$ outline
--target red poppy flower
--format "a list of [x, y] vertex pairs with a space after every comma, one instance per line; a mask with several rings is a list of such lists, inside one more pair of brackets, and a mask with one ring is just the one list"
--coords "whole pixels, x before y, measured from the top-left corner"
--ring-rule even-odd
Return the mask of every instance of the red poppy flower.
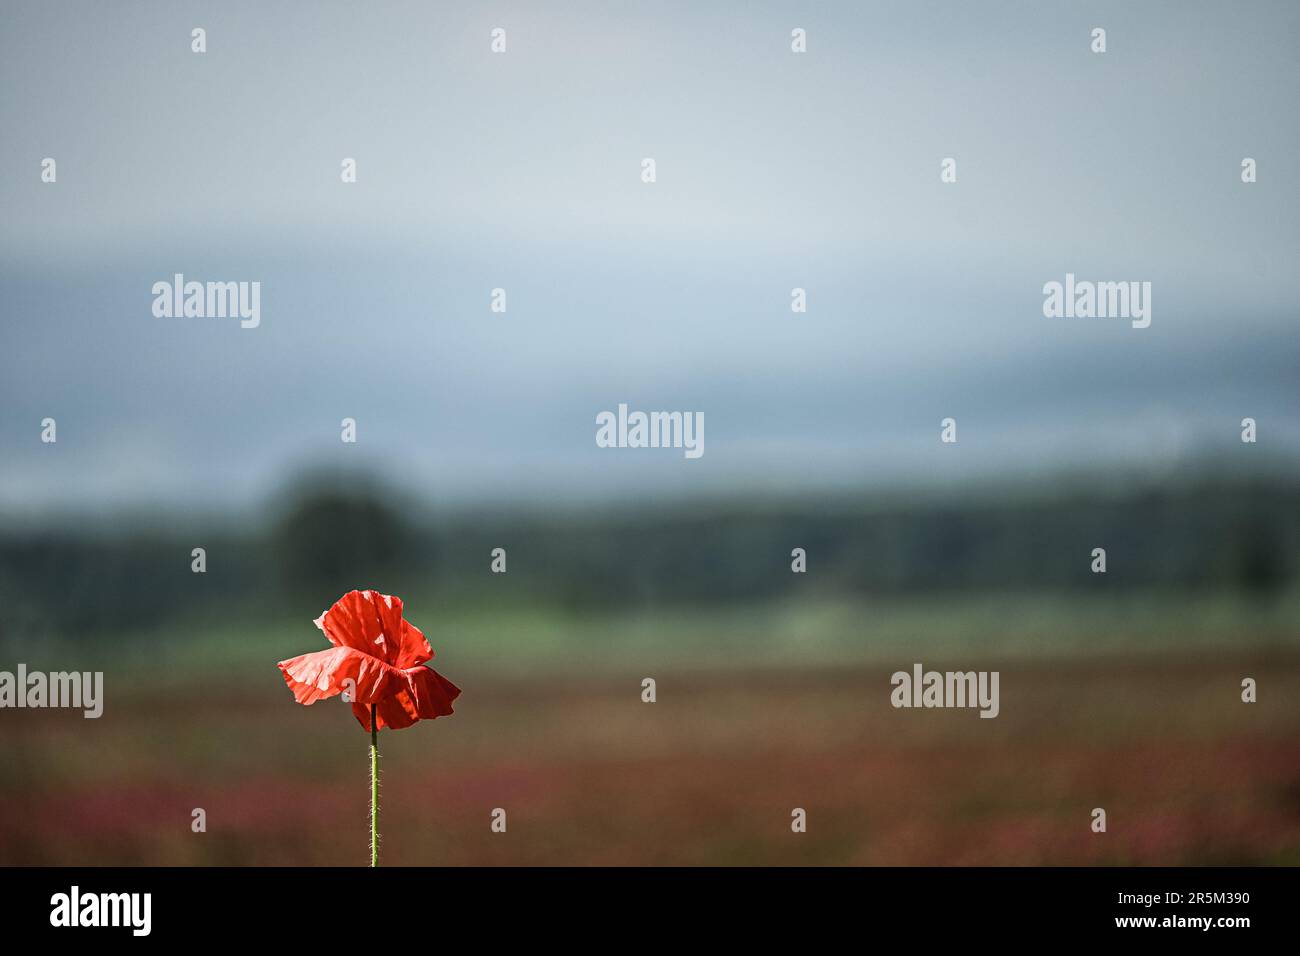
[[375, 705], [376, 728], [403, 729], [418, 721], [453, 714], [452, 701], [461, 694], [459, 688], [424, 664], [435, 655], [421, 631], [404, 619], [402, 599], [370, 590], [354, 591], [346, 594], [314, 622], [334, 647], [281, 661], [278, 665], [297, 702], [307, 705], [347, 691], [354, 714], [365, 730], [370, 730], [371, 704]]

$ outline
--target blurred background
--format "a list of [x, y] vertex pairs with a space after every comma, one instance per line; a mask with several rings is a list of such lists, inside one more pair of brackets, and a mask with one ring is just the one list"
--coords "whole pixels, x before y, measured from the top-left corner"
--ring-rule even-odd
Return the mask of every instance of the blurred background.
[[[0, 864], [365, 864], [369, 739], [338, 701], [297, 707], [274, 663], [327, 645], [311, 621], [352, 587], [399, 594], [462, 694], [453, 717], [383, 735], [383, 861], [394, 864], [1264, 864], [1300, 862], [1300, 493], [1295, 271], [1300, 194], [1285, 165], [1298, 151], [1300, 9], [1288, 3], [1049, 6], [1027, 3], [749, 4], [732, 12], [683, 3], [562, 4], [133, 4], [9, 4], [0, 41], [0, 670], [104, 670], [105, 712], [0, 710]], [[928, 668], [1001, 671], [1001, 715], [891, 709], [889, 675], [920, 661]], [[1042, 317], [1042, 285], [1069, 272], [1086, 279], [1152, 281], [1152, 324]], [[705, 413], [705, 454], [595, 447], [595, 414], [619, 405]], [[179, 272], [199, 281], [261, 281], [262, 322], [153, 317], [151, 286]], [[952, 156], [959, 182], [939, 184], [939, 160]], [[791, 808], [808, 810], [808, 833], [790, 833]], [[1108, 29], [1108, 53], [1089, 51], [1094, 26]], [[489, 832], [494, 807], [508, 810], [508, 834]], [[1108, 833], [1090, 832], [1092, 807], [1108, 810]], [[1258, 680], [1259, 703], [1241, 703], [1242, 678]], [[959, 442], [940, 444], [940, 419], [952, 416]], [[1240, 182], [1244, 156], [1258, 160], [1259, 182]], [[807, 289], [808, 313], [789, 311], [793, 287]], [[792, 28], [807, 30], [808, 53], [790, 53]], [[42, 158], [57, 159], [58, 183], [40, 182]], [[807, 549], [808, 573], [791, 573], [791, 549]], [[658, 182], [641, 183], [641, 158], [656, 158]], [[490, 572], [492, 549], [507, 549], [508, 573]], [[208, 53], [191, 53], [192, 28], [206, 28]], [[1258, 421], [1258, 443], [1240, 441], [1242, 418]], [[658, 702], [641, 703], [642, 678], [657, 679]], [[507, 29], [507, 53], [489, 52], [494, 27]], [[357, 159], [357, 183], [339, 182], [344, 157]], [[341, 419], [356, 419], [357, 443], [340, 441]], [[1107, 549], [1107, 574], [1090, 572], [1095, 547]], [[507, 290], [508, 311], [489, 311], [493, 288]]]

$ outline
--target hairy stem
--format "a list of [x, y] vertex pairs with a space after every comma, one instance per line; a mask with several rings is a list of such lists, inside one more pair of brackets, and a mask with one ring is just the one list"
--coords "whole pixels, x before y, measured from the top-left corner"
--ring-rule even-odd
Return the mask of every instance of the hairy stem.
[[377, 740], [376, 709], [375, 705], [371, 703], [370, 708], [371, 740], [370, 754], [371, 758], [371, 867], [377, 867], [378, 863], [378, 761], [379, 757]]

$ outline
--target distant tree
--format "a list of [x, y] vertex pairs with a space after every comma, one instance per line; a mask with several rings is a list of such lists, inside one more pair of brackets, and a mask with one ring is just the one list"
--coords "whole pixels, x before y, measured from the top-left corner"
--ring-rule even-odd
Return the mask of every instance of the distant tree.
[[352, 588], [388, 588], [394, 585], [385, 578], [401, 570], [408, 553], [411, 538], [399, 513], [370, 490], [313, 492], [300, 499], [272, 529], [271, 550], [282, 581], [290, 590], [334, 597]]
[[1239, 583], [1245, 590], [1262, 596], [1271, 594], [1279, 590], [1288, 580], [1288, 571], [1282, 545], [1274, 525], [1262, 519], [1257, 519], [1246, 526], [1239, 545]]

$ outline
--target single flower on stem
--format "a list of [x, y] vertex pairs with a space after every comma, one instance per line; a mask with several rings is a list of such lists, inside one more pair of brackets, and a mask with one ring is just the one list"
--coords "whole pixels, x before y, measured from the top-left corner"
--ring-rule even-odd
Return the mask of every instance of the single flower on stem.
[[370, 590], [353, 591], [344, 595], [314, 622], [334, 647], [279, 662], [278, 666], [296, 701], [305, 705], [343, 693], [351, 704], [354, 715], [371, 736], [371, 866], [378, 865], [378, 729], [403, 729], [422, 719], [432, 719], [453, 714], [452, 702], [461, 694], [459, 688], [424, 664], [435, 655], [421, 631], [404, 619], [402, 599]]

